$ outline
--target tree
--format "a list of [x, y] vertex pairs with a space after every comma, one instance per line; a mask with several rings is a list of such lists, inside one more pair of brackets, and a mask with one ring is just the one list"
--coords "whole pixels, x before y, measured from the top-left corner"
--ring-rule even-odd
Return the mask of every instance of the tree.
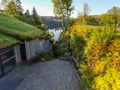
[[116, 27], [117, 26], [119, 21], [118, 18], [120, 14], [120, 8], [118, 7], [113, 7], [109, 10], [108, 10], [107, 14], [111, 15], [115, 21], [114, 23]]
[[84, 3], [83, 10], [83, 12], [79, 13], [78, 14], [77, 19], [77, 23], [85, 25], [87, 24], [87, 20], [89, 12], [89, 7], [87, 3]]
[[113, 15], [120, 14], [120, 8], [118, 7], [112, 7], [111, 9], [107, 11], [108, 14]]
[[87, 3], [84, 3], [83, 10], [83, 24], [87, 24], [87, 17], [89, 13], [89, 7]]
[[33, 25], [34, 21], [32, 17], [29, 12], [29, 10], [26, 10], [26, 11], [23, 15], [21, 20], [24, 22], [29, 23], [29, 24]]
[[2, 0], [1, 2], [3, 6], [4, 9], [3, 12], [9, 15], [18, 19], [20, 19], [22, 15], [23, 10], [21, 4], [20, 0]]
[[73, 0], [50, 0], [53, 2], [54, 6], [54, 11], [55, 15], [62, 17], [62, 28], [64, 28], [65, 17], [66, 17], [68, 21], [69, 19], [69, 18], [71, 15], [73, 10], [72, 1]]
[[15, 3], [11, 0], [8, 4], [6, 8], [3, 12], [8, 15], [16, 18], [20, 18], [20, 15], [16, 8], [16, 7]]
[[34, 24], [36, 25], [40, 25], [41, 23], [36, 10], [34, 6], [32, 12], [32, 17], [34, 20]]
[[87, 3], [84, 3], [83, 10], [83, 15], [85, 19], [86, 19], [89, 13], [89, 7]]
[[105, 14], [103, 14], [99, 16], [100, 20], [100, 23], [105, 25], [106, 24], [115, 25], [115, 20], [113, 16], [114, 15]]
[[31, 17], [29, 10], [26, 10], [25, 14], [27, 17]]
[[22, 15], [23, 9], [21, 5], [21, 4], [20, 0], [14, 0], [16, 7], [17, 11], [21, 14], [19, 15]]
[[111, 9], [107, 11], [107, 13], [100, 15], [100, 22], [103, 24], [111, 24], [115, 26], [116, 27], [119, 23], [120, 25], [120, 8], [118, 7], [115, 7], [111, 8]]

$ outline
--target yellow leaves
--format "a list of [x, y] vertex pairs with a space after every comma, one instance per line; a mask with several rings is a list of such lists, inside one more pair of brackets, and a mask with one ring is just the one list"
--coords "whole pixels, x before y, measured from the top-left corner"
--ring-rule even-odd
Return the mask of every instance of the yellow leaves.
[[103, 75], [100, 75], [96, 77], [95, 76], [93, 88], [95, 88], [95, 90], [120, 90], [120, 72], [114, 68], [109, 68], [105, 71], [107, 72]]
[[[109, 27], [98, 27], [82, 26], [76, 23], [76, 24], [72, 26], [71, 37], [71, 38], [75, 36], [77, 37], [81, 37], [85, 40], [84, 53], [85, 59], [84, 64], [80, 64], [80, 68], [82, 75], [82, 79], [84, 79], [85, 84], [87, 83], [88, 87], [89, 85], [91, 89], [96, 90], [120, 90], [120, 38], [119, 38], [116, 36], [114, 38], [115, 32], [114, 34], [113, 28]], [[78, 46], [80, 47], [80, 45], [75, 45]], [[76, 42], [75, 44], [77, 44]]]
[[73, 25], [71, 29], [72, 29], [71, 35], [72, 34], [74, 34], [78, 36], [82, 36], [86, 31], [86, 26], [82, 26], [77, 23], [74, 25]]
[[108, 48], [110, 52], [114, 53], [115, 51], [120, 52], [120, 38], [118, 38], [116, 39], [111, 41], [111, 43], [109, 47]]
[[106, 64], [105, 61], [97, 61], [95, 67], [93, 71], [96, 75], [97, 74], [103, 73], [103, 72], [105, 68], [104, 68]]

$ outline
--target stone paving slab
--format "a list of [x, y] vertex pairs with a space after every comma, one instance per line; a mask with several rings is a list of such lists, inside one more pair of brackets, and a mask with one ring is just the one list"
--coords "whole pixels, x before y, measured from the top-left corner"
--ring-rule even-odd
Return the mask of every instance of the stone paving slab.
[[23, 78], [23, 80], [21, 84], [17, 87], [17, 90], [80, 90], [79, 83], [79, 81], [77, 77], [76, 76], [75, 71], [71, 64], [67, 61], [57, 60], [58, 59], [50, 61], [44, 62], [39, 62], [35, 64], [31, 65], [33, 66], [23, 65], [19, 66], [8, 75], [12, 76], [16, 76], [22, 78]]

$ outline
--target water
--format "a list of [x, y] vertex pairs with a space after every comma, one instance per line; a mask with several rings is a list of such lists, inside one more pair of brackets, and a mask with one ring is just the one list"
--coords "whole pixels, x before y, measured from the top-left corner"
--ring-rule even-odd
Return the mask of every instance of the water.
[[59, 38], [62, 31], [62, 29], [56, 29], [58, 30], [54, 29], [50, 29], [47, 31], [55, 33], [54, 34], [54, 41], [57, 41]]

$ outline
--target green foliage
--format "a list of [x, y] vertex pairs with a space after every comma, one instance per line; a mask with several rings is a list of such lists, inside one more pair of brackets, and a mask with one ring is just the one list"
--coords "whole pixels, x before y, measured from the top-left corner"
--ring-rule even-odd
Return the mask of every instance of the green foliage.
[[55, 44], [54, 42], [53, 50], [55, 57], [63, 56], [64, 54], [67, 50], [67, 48], [64, 43], [62, 43], [56, 42]]
[[111, 9], [107, 11], [107, 13], [100, 15], [100, 20], [101, 24], [105, 24], [103, 25], [107, 24], [111, 24], [116, 26], [116, 25], [120, 24], [119, 20], [120, 22], [120, 8], [118, 7], [115, 7], [111, 8]]
[[44, 24], [43, 24], [40, 16], [38, 16], [37, 12], [34, 6], [33, 9], [31, 16], [28, 9], [27, 11], [26, 9], [26, 11], [23, 15], [21, 20], [24, 22], [25, 22], [34, 26], [44, 31], [45, 31], [47, 30], [47, 26]]
[[85, 41], [82, 36], [79, 36], [79, 37], [75, 35], [71, 38], [71, 42], [70, 40], [71, 44], [70, 42], [72, 52], [74, 56], [78, 58], [80, 60], [84, 58], [85, 57], [80, 57], [83, 56], [84, 52], [84, 47], [86, 43], [85, 42]]
[[54, 41], [54, 32], [49, 32], [50, 36], [50, 40], [53, 41]]
[[54, 57], [53, 53], [50, 51], [46, 52], [37, 53], [37, 55], [32, 59], [32, 63], [39, 62], [39, 61], [44, 62], [45, 61], [52, 60]]
[[34, 6], [33, 8], [32, 13], [32, 15], [31, 15], [34, 21], [35, 26], [36, 25], [40, 25], [42, 23], [40, 21], [36, 10]]
[[49, 52], [42, 53], [40, 54], [41, 60], [41, 61], [50, 60], [54, 58], [54, 57], [53, 53], [49, 51]]
[[54, 13], [57, 15], [61, 15], [61, 14], [65, 16], [69, 16], [68, 15], [70, 16], [73, 9], [72, 4], [72, 0], [50, 0], [53, 2], [54, 6]]
[[0, 32], [14, 36], [21, 39], [33, 39], [38, 37], [41, 38], [45, 38], [43, 37], [47, 34], [45, 33], [41, 30], [34, 27], [30, 25], [20, 21], [14, 18], [12, 18], [8, 16], [1, 13], [0, 14]]
[[120, 14], [120, 8], [118, 7], [113, 7], [109, 10], [108, 11], [107, 13], [113, 15]]
[[2, 48], [15, 44], [19, 42], [19, 41], [13, 38], [6, 35], [0, 34], [0, 48]]
[[73, 0], [51, 0], [54, 6], [54, 11], [55, 15], [61, 17], [62, 23], [62, 28], [64, 28], [65, 17], [66, 17], [68, 21], [69, 19], [69, 18], [71, 15], [73, 10], [72, 1]]
[[3, 6], [4, 4], [4, 8], [3, 12], [8, 15], [18, 19], [20, 19], [23, 11], [20, 0], [2, 0]]
[[21, 19], [22, 21], [32, 25], [34, 22], [34, 21], [30, 14], [29, 10], [26, 10], [26, 11], [23, 15]]
[[100, 23], [104, 25], [108, 24], [113, 25], [117, 24], [116, 23], [115, 18], [114, 20], [114, 15], [107, 14], [104, 14], [100, 15], [99, 19], [100, 17]]
[[100, 26], [101, 25], [99, 20], [99, 16], [94, 16], [90, 15], [92, 16], [87, 16], [87, 25]]
[[76, 21], [75, 18], [70, 18], [68, 22], [68, 27], [71, 27], [75, 22]]

